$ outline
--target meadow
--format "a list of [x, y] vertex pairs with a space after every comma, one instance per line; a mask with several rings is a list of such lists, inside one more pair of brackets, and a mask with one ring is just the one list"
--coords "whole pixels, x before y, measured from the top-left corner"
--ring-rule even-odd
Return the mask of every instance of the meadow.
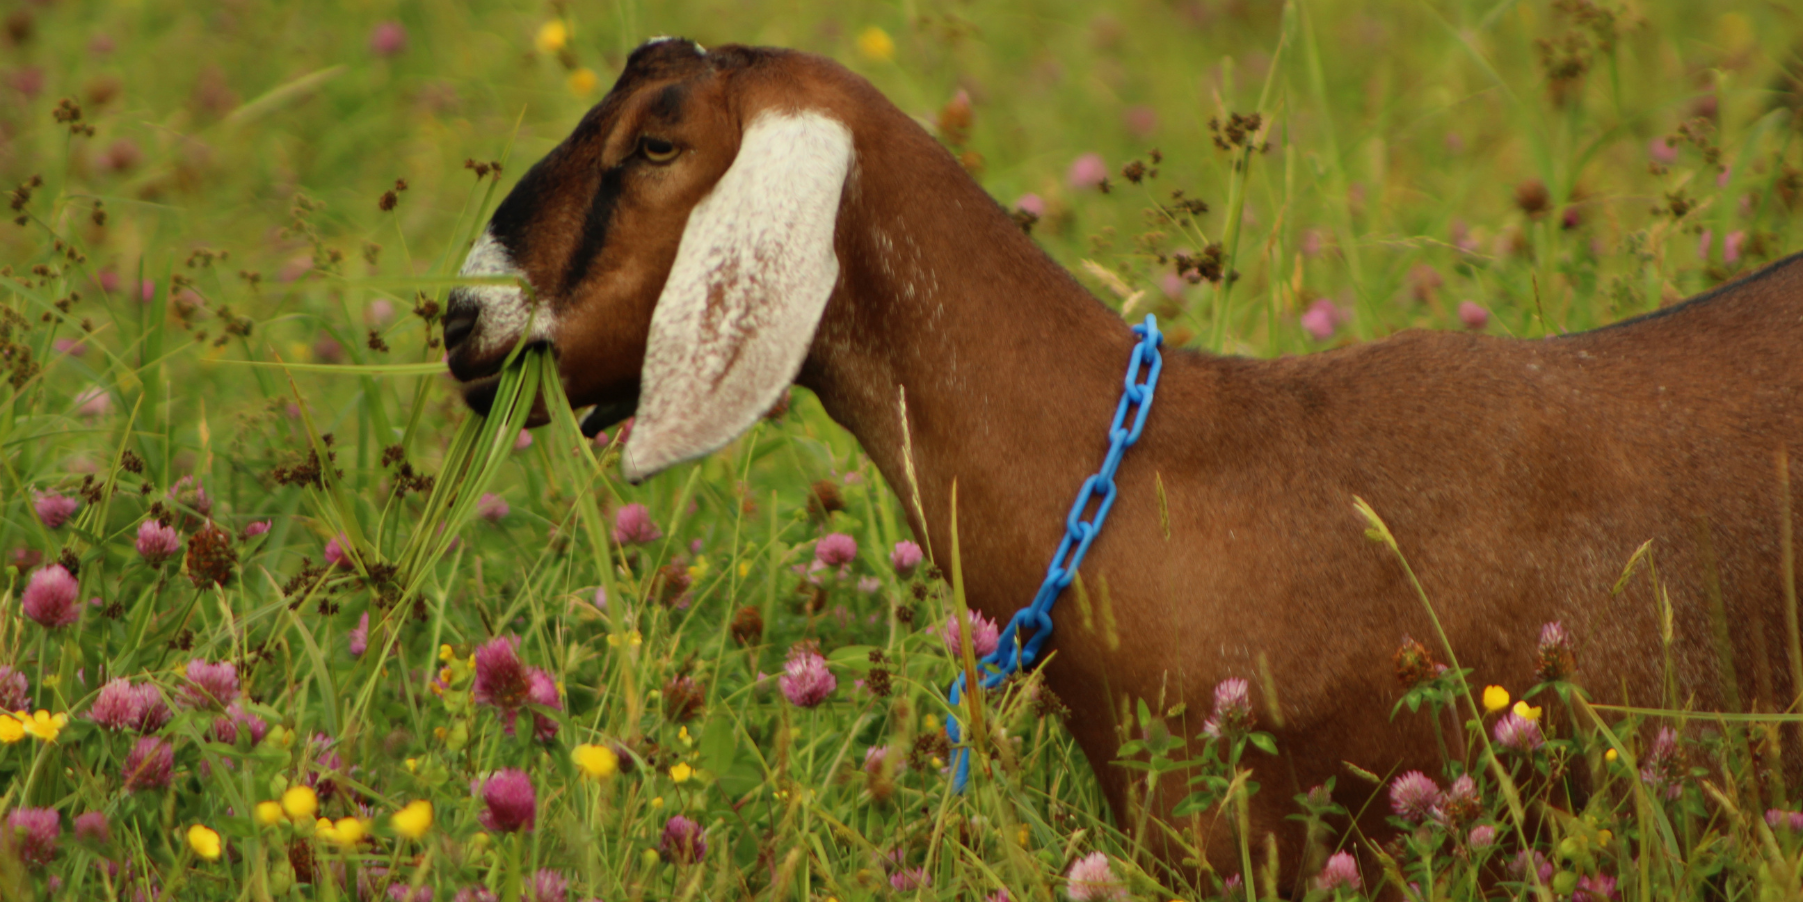
[[[0, 28], [0, 187], [11, 188], [0, 260], [0, 710], [0, 899], [793, 899], [1178, 900], [1256, 898], [1782, 899], [1803, 892], [1803, 806], [1775, 763], [1794, 715], [1609, 709], [1585, 690], [1610, 684], [1555, 623], [1538, 635], [1539, 686], [1488, 686], [1485, 674], [1437, 669], [1447, 650], [1405, 641], [1396, 651], [1398, 718], [1425, 717], [1489, 741], [1430, 775], [1346, 770], [1394, 814], [1395, 838], [1363, 836], [1322, 792], [1295, 798], [1312, 852], [1288, 883], [1263, 836], [1240, 835], [1241, 862], [1171, 868], [1150, 853], [1158, 824], [1113, 822], [1049, 692], [1029, 677], [988, 698], [994, 775], [955, 795], [942, 769], [958, 600], [947, 562], [922, 561], [895, 494], [806, 391], [724, 451], [630, 487], [618, 477], [618, 428], [586, 441], [570, 415], [519, 428], [543, 372], [527, 354], [489, 419], [469, 413], [442, 372], [438, 319], [469, 242], [508, 187], [598, 100], [632, 48], [652, 35], [796, 47], [838, 58], [928, 125], [1043, 246], [1129, 319], [1157, 312], [1171, 344], [1236, 355], [1302, 354], [1418, 327], [1534, 337], [1595, 327], [1665, 306], [1803, 247], [1803, 15], [1781, 2], [1117, 2], [551, 2], [36, 0], [11, 5]], [[1134, 699], [1118, 765], [1143, 771], [1145, 792], [1193, 794], [1196, 820], [1226, 817], [1250, 791], [1241, 763], [1271, 743], [1228, 685], [1216, 698], [1218, 737], [1196, 761], [1171, 760], [1170, 712]], [[1581, 799], [1566, 789], [1576, 772], [1598, 791]]]

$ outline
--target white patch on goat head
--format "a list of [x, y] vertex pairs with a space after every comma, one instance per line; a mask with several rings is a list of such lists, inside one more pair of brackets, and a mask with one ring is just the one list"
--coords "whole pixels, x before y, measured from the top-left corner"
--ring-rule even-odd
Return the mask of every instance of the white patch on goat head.
[[[479, 320], [475, 332], [477, 353], [488, 353], [499, 347], [512, 347], [530, 318], [532, 324], [531, 341], [550, 339], [553, 317], [548, 305], [541, 304], [535, 316], [531, 316], [525, 292], [515, 285], [465, 285], [462, 290], [478, 306]], [[494, 238], [491, 230], [485, 229], [467, 256], [460, 273], [463, 277], [519, 277], [523, 276], [507, 248]]]
[[622, 458], [626, 476], [635, 482], [669, 466], [716, 450], [752, 426], [793, 380], [803, 362], [839, 273], [832, 242], [840, 199], [852, 161], [852, 136], [841, 122], [818, 112], [763, 112], [745, 129], [737, 157], [709, 194], [692, 209], [651, 322], [635, 424]]

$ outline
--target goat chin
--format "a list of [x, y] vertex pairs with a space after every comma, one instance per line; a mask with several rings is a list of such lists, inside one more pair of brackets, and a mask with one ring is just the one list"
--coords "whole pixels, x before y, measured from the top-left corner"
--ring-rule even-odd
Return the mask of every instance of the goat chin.
[[[1089, 610], [1062, 604], [1045, 674], [1121, 825], [1136, 824], [1140, 804], [1165, 818], [1185, 784], [1169, 775], [1149, 802], [1131, 792], [1133, 770], [1111, 766], [1125, 732], [1116, 715], [1142, 699], [1171, 715], [1173, 733], [1195, 737], [1219, 681], [1248, 678], [1260, 727], [1276, 734], [1281, 756], [1250, 755], [1254, 849], [1274, 834], [1285, 887], [1316, 868], [1289, 799], [1336, 776], [1335, 798], [1374, 841], [1389, 836], [1385, 790], [1350, 775], [1345, 762], [1379, 775], [1419, 769], [1446, 776], [1429, 715], [1390, 714], [1400, 694], [1391, 654], [1411, 635], [1445, 660], [1439, 629], [1476, 685], [1501, 684], [1517, 695], [1537, 683], [1535, 642], [1542, 624], [1558, 620], [1575, 639], [1580, 678], [1611, 703], [1783, 711], [1797, 695], [1783, 639], [1785, 497], [1779, 463], [1803, 451], [1803, 270], [1796, 257], [1684, 304], [1598, 331], [1537, 341], [1421, 331], [1308, 356], [1263, 361], [1170, 350], [1146, 432], [1119, 469], [1119, 498], [1081, 573]], [[661, 41], [632, 53], [618, 83], [575, 133], [525, 175], [496, 213], [473, 271], [521, 273], [550, 303], [571, 396], [635, 398], [638, 418], [623, 453], [635, 478], [718, 447], [742, 431], [792, 379], [811, 389], [900, 491], [914, 533], [939, 562], [950, 560], [953, 485], [967, 599], [988, 617], [1003, 619], [1030, 599], [1061, 536], [1071, 495], [1098, 463], [1133, 338], [1126, 325], [1042, 252], [936, 140], [865, 81], [825, 58], [788, 51]], [[1221, 874], [1240, 870], [1229, 818], [1174, 819], [1161, 851], [1175, 865], [1195, 846]], [[1435, 626], [1398, 554], [1367, 539], [1355, 495], [1382, 515], [1439, 620]], [[1445, 723], [1451, 754], [1469, 763], [1462, 708]], [[1646, 568], [1612, 592], [1629, 561], [1647, 542], [1660, 585]], [[515, 296], [491, 291], [496, 322], [519, 320]], [[1549, 700], [1547, 723], [1580, 722]], [[1574, 777], [1557, 798], [1584, 792]]]

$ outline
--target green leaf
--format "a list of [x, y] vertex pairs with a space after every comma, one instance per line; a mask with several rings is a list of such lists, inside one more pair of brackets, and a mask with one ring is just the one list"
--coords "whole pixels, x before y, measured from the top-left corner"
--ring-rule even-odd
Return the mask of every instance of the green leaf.
[[723, 775], [727, 774], [732, 765], [737, 748], [735, 727], [729, 718], [722, 716], [714, 716], [709, 719], [703, 730], [700, 745], [701, 760], [703, 769]]
[[1267, 754], [1273, 756], [1277, 755], [1277, 746], [1273, 736], [1263, 732], [1253, 732], [1247, 736], [1247, 740], [1253, 745]]

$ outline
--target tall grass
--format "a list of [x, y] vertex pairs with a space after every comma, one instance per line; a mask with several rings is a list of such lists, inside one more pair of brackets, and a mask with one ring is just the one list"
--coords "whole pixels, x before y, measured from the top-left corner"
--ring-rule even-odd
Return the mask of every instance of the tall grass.
[[[1471, 777], [1473, 801], [1378, 838], [1319, 792], [1296, 799], [1311, 857], [1286, 869], [1244, 816], [1270, 712], [1227, 732], [1197, 761], [1171, 757], [1202, 720], [1157, 698], [1130, 705], [1119, 764], [1143, 773], [1128, 822], [1116, 824], [1037, 678], [984, 697], [971, 792], [949, 792], [943, 686], [966, 662], [933, 631], [963, 607], [957, 577], [980, 560], [900, 573], [889, 554], [907, 535], [900, 500], [808, 395], [719, 454], [632, 487], [617, 480], [618, 433], [585, 441], [567, 409], [522, 438], [532, 399], [557, 388], [540, 355], [520, 353], [491, 417], [470, 415], [441, 376], [434, 321], [468, 241], [515, 177], [566, 134], [639, 40], [656, 33], [795, 46], [838, 57], [927, 123], [963, 89], [974, 113], [958, 151], [1000, 202], [1039, 211], [1032, 234], [1112, 302], [1160, 314], [1171, 342], [1230, 353], [1294, 354], [1424, 326], [1530, 337], [1591, 327], [1656, 308], [1793, 250], [1803, 187], [1797, 15], [1778, 5], [1200, 3], [874, 4], [193, 4], [67, 0], [9, 11], [0, 52], [0, 171], [20, 224], [0, 226], [0, 663], [3, 706], [46, 716], [0, 723], [0, 810], [53, 810], [54, 842], [41, 822], [0, 832], [0, 897], [201, 899], [479, 897], [593, 898], [1138, 898], [1291, 897], [1788, 898], [1798, 893], [1803, 817], [1773, 760], [1796, 715], [1608, 707], [1608, 674], [1556, 668], [1501, 709], [1449, 646], [1419, 650], [1451, 667], [1398, 688], [1399, 717], [1432, 717], [1448, 750], [1436, 787]], [[24, 614], [30, 579], [60, 561], [79, 581], [78, 621], [52, 629]], [[533, 829], [505, 830], [483, 792], [502, 769], [520, 769], [535, 790]], [[141, 737], [101, 696], [115, 679], [153, 687], [173, 716]], [[1106, 583], [1082, 583], [1058, 615], [1112, 629]], [[1397, 778], [1383, 762], [1355, 762], [1342, 777], [1384, 806]], [[146, 523], [171, 530], [181, 546], [159, 564], [138, 549]], [[1200, 863], [1199, 836], [1216, 828], [1236, 837], [1235, 860]], [[797, 689], [818, 652], [836, 684], [818, 705]], [[1337, 851], [1359, 852], [1358, 887], [1317, 878]], [[1188, 824], [1149, 819], [1153, 802], [1194, 792]], [[1101, 155], [1110, 191], [1070, 176], [1084, 153]], [[230, 662], [242, 696], [201, 695]], [[854, 540], [852, 561], [826, 564], [823, 537]], [[1192, 866], [1169, 867], [1151, 849], [1189, 845]], [[1650, 557], [1627, 578], [1659, 583]]]

